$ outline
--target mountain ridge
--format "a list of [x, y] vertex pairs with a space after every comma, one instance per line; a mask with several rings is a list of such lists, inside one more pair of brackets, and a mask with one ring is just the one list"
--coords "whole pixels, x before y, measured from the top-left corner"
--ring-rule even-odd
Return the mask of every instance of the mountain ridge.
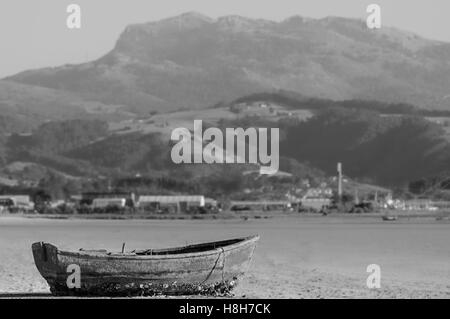
[[412, 33], [388, 27], [376, 31], [367, 29], [362, 20], [336, 17], [313, 19], [294, 16], [278, 22], [231, 15], [215, 19], [193, 12], [162, 20], [127, 26], [120, 35], [113, 49], [97, 60], [81, 64], [25, 71], [4, 79], [10, 82], [16, 82], [71, 92], [83, 98], [107, 104], [125, 105], [133, 112], [140, 114], [153, 110], [163, 111], [184, 108], [202, 108], [257, 92], [281, 89], [295, 91], [308, 96], [338, 100], [359, 99], [380, 100], [384, 102], [413, 104], [419, 107], [443, 109], [450, 106], [450, 44], [441, 41], [429, 40]]

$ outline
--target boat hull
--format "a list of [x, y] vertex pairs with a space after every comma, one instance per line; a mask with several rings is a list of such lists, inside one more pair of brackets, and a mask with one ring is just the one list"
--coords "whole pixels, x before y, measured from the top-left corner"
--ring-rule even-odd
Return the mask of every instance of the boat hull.
[[[235, 243], [211, 250], [188, 253], [160, 255], [115, 254], [84, 252], [74, 252], [60, 251], [56, 246], [46, 243], [33, 243], [32, 248], [35, 263], [39, 271], [49, 284], [51, 292], [56, 295], [126, 296], [138, 295], [142, 296], [151, 295], [227, 294], [235, 285], [248, 268], [259, 237], [255, 236], [247, 238]], [[72, 277], [73, 265], [79, 266], [79, 287], [73, 287]]]

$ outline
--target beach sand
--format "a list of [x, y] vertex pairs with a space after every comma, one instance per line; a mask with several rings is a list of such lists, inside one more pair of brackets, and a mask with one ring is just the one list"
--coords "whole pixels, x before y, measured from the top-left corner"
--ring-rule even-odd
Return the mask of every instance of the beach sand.
[[[31, 251], [31, 243], [38, 241], [48, 241], [63, 249], [98, 248], [119, 251], [124, 241], [128, 250], [146, 248], [158, 248], [258, 234], [261, 239], [247, 274], [234, 291], [235, 297], [260, 298], [450, 298], [450, 224], [416, 220], [391, 223], [382, 222], [379, 218], [288, 217], [265, 220], [167, 220], [55, 220], [0, 217], [0, 293], [38, 293], [49, 292], [47, 285], [35, 267]], [[378, 264], [381, 268], [381, 289], [367, 289], [366, 282], [369, 275], [366, 270], [369, 264]]]

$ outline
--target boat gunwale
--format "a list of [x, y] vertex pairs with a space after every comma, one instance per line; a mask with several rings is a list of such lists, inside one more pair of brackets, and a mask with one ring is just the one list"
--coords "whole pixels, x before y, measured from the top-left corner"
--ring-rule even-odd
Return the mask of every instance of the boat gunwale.
[[[82, 251], [76, 252], [60, 250], [55, 246], [57, 249], [57, 255], [87, 259], [119, 260], [138, 260], [142, 261], [151, 260], [163, 260], [180, 259], [201, 257], [220, 254], [221, 253], [227, 251], [235, 250], [252, 243], [256, 243], [260, 238], [259, 234], [252, 236], [233, 239], [235, 240], [239, 240], [238, 242], [213, 249], [204, 251], [187, 253], [173, 254], [144, 255], [129, 255], [117, 253], [115, 255], [88, 253]], [[201, 245], [218, 243], [223, 241], [216, 241], [214, 242], [202, 243], [185, 246], [170, 248], [171, 249], [181, 249], [197, 245]]]

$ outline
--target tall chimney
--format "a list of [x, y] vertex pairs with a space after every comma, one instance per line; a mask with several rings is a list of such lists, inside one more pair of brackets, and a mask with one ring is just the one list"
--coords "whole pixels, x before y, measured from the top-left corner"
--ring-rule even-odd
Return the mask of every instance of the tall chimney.
[[340, 202], [342, 199], [342, 192], [343, 194], [342, 187], [342, 165], [340, 162], [337, 164], [338, 182], [338, 196]]

